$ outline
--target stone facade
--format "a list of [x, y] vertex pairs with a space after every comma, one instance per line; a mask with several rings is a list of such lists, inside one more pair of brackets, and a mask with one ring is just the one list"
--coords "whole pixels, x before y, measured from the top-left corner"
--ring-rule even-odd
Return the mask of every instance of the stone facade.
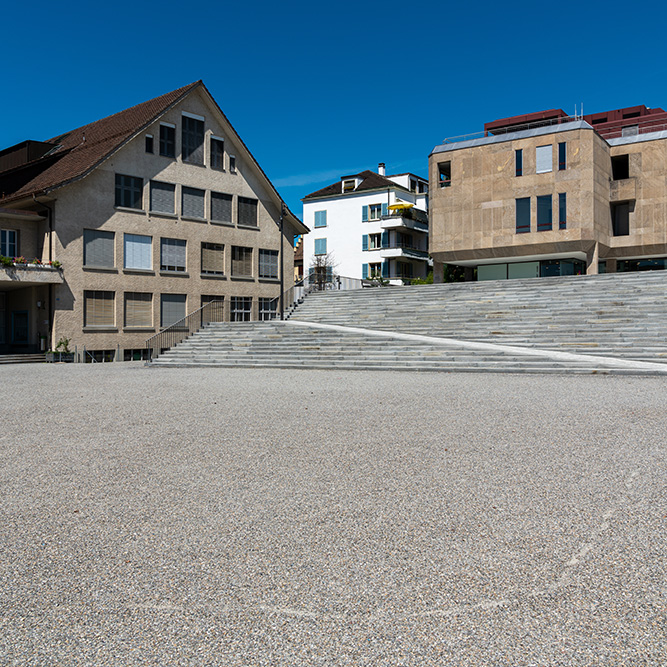
[[[631, 136], [604, 138], [591, 124], [581, 119], [559, 119], [557, 124], [520, 128], [472, 139], [448, 142], [436, 147], [430, 157], [430, 252], [437, 266], [446, 263], [478, 268], [479, 277], [501, 277], [503, 266], [507, 265], [510, 278], [513, 266], [516, 276], [554, 275], [546, 272], [568, 264], [568, 272], [596, 274], [599, 270], [616, 271], [618, 259], [658, 258], [667, 256], [667, 132], [655, 126]], [[518, 209], [520, 200], [529, 201], [529, 223], [520, 228]], [[627, 203], [629, 213], [623, 225], [615, 221], [615, 203]], [[627, 155], [628, 172], [612, 168], [612, 162]], [[538, 170], [538, 152], [543, 159]]]

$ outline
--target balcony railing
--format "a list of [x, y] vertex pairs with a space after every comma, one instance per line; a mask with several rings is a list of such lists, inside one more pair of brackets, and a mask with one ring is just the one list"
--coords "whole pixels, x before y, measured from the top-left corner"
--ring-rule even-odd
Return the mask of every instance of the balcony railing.
[[414, 254], [420, 257], [428, 258], [428, 252], [417, 247], [413, 244], [406, 242], [391, 242], [388, 246], [381, 249], [388, 250], [397, 249], [405, 251], [408, 253]]

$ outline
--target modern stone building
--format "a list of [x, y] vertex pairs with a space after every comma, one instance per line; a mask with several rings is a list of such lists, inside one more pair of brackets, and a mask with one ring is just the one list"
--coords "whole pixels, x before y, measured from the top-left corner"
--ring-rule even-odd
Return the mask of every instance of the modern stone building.
[[664, 268], [667, 256], [667, 112], [640, 106], [572, 118], [560, 109], [488, 122], [480, 135], [451, 138], [435, 148], [430, 156], [430, 252], [434, 260], [436, 279], [442, 275], [443, 262], [469, 268], [469, 278], [476, 267], [478, 280], [623, 271]]
[[397, 285], [415, 278], [424, 278], [428, 271], [428, 181], [411, 173], [385, 175], [385, 163], [379, 163], [377, 173], [370, 170], [343, 177], [338, 181], [303, 198], [303, 222], [314, 231], [303, 240], [303, 264], [306, 275], [317, 257], [329, 256], [337, 274], [350, 278], [359, 279], [382, 277]]
[[62, 336], [81, 352], [85, 346], [88, 358], [131, 359], [139, 356], [147, 338], [211, 300], [223, 300], [225, 320], [261, 319], [275, 317], [281, 288], [291, 287], [294, 269], [293, 237], [309, 231], [288, 208], [201, 81], [43, 142], [28, 141], [0, 152], [0, 224], [2, 265], [0, 269], [0, 353], [35, 351], [43, 336], [45, 347], [53, 347]]

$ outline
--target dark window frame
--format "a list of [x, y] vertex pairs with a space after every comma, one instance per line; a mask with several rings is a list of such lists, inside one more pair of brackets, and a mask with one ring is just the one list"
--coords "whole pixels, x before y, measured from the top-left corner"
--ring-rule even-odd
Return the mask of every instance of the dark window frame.
[[531, 230], [530, 220], [531, 212], [530, 196], [526, 198], [519, 198], [515, 199], [516, 233], [529, 233]]
[[169, 125], [161, 124], [160, 127], [159, 150], [159, 155], [171, 158], [175, 158], [176, 154], [176, 128]]
[[550, 231], [553, 229], [553, 198], [551, 194], [547, 195], [537, 196], [536, 206], [537, 210], [537, 232]]
[[127, 208], [135, 210], [143, 210], [143, 178], [122, 174], [115, 173], [115, 207]]
[[224, 146], [224, 140], [216, 137], [210, 136], [210, 167], [215, 170], [221, 171], [225, 171]]
[[523, 175], [523, 149], [515, 149], [515, 177], [519, 177]]
[[204, 165], [204, 153], [205, 125], [203, 120], [184, 115], [182, 117], [182, 142], [181, 149], [182, 161], [189, 164], [200, 165]]

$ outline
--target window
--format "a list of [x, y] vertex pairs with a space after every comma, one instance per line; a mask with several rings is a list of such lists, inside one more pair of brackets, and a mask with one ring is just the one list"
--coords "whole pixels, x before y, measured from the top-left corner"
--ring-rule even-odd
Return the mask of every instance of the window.
[[439, 181], [439, 187], [451, 187], [451, 161], [446, 161], [448, 162], [438, 163]]
[[150, 212], [173, 214], [175, 213], [175, 185], [167, 183], [151, 181], [150, 186]]
[[523, 150], [518, 148], [515, 152], [515, 177], [519, 177], [523, 175]]
[[629, 178], [629, 154], [614, 156], [611, 158], [612, 174], [612, 180], [621, 180]]
[[278, 279], [278, 251], [272, 250], [267, 250], [259, 249], [259, 277], [261, 278]]
[[205, 242], [201, 244], [201, 273], [216, 275], [224, 275], [224, 245]]
[[232, 195], [222, 193], [212, 192], [211, 195], [211, 213], [210, 215], [211, 221], [228, 223], [232, 223]]
[[537, 231], [547, 231], [552, 230], [552, 195], [537, 196]]
[[152, 269], [152, 237], [142, 235], [124, 234], [124, 268], [129, 269], [133, 269], [148, 270]]
[[229, 155], [229, 169], [231, 173], [236, 173], [236, 157], [233, 155]]
[[630, 202], [612, 203], [611, 206], [611, 211], [613, 236], [625, 236], [629, 235], [629, 224]]
[[204, 120], [199, 117], [194, 117], [182, 115], [182, 158], [184, 162], [203, 165], [204, 161], [203, 149], [204, 145]]
[[161, 238], [161, 271], [185, 272], [186, 268], [186, 241], [184, 240], [169, 238]]
[[154, 146], [153, 135], [149, 134], [145, 136], [145, 149], [146, 153], [151, 153], [151, 155], [154, 151]]
[[381, 277], [382, 263], [371, 263], [367, 264], [362, 264], [362, 279], [372, 278], [376, 278]]
[[125, 327], [153, 327], [152, 293], [125, 292]]
[[14, 230], [0, 230], [0, 255], [7, 257], [14, 257], [18, 255], [17, 232]]
[[563, 230], [566, 229], [567, 223], [567, 212], [566, 193], [559, 193], [559, 230]]
[[210, 142], [210, 167], [217, 170], [224, 170], [224, 140], [216, 137], [211, 137]]
[[516, 210], [516, 233], [523, 233], [530, 232], [530, 198], [521, 198], [515, 200]]
[[375, 220], [379, 220], [381, 217], [386, 216], [388, 211], [386, 202], [383, 204], [374, 204], [366, 206], [362, 206], [362, 222], [366, 222]]
[[136, 209], [142, 209], [143, 179], [131, 176], [115, 174], [115, 206]]
[[160, 142], [159, 151], [160, 155], [173, 158], [175, 157], [175, 125], [160, 124]]
[[259, 320], [271, 320], [276, 318], [277, 314], [278, 299], [264, 298], [259, 298]]
[[252, 261], [253, 249], [249, 247], [242, 247], [232, 246], [232, 261], [231, 272], [233, 276], [252, 276]]
[[327, 238], [321, 239], [314, 239], [314, 255], [323, 255], [327, 254]]
[[201, 306], [203, 306], [208, 303], [215, 301], [222, 302], [224, 301], [224, 295], [202, 295], [201, 298]]
[[355, 190], [356, 186], [356, 180], [354, 179], [350, 179], [348, 180], [343, 180], [342, 185], [342, 189], [343, 193], [347, 192], [351, 192]]
[[327, 227], [327, 210], [321, 211], [314, 211], [314, 228], [323, 227]]
[[238, 225], [254, 226], [256, 227], [258, 223], [257, 218], [257, 200], [243, 197], [238, 197]]
[[185, 318], [186, 314], [186, 294], [161, 294], [161, 327], [166, 328]]
[[558, 145], [558, 170], [565, 170], [567, 165], [566, 154], [566, 142], [560, 142]]
[[373, 234], [369, 234], [369, 249], [371, 250], [378, 249], [382, 248], [381, 239], [381, 233], [377, 233]]
[[252, 299], [251, 297], [231, 297], [230, 302], [230, 321], [250, 321], [251, 317]]
[[417, 192], [417, 180], [415, 179], [410, 178], [409, 185], [410, 186], [409, 188], [411, 192]]
[[420, 180], [418, 187], [418, 192], [421, 193], [428, 193], [428, 185]]
[[546, 173], [552, 171], [552, 145], [548, 145], [546, 146], [540, 146], [536, 148], [536, 173]]
[[94, 267], [111, 268], [115, 267], [114, 246], [115, 233], [108, 232], [97, 230], [84, 230], [84, 251], [83, 262], [84, 266]]
[[115, 306], [114, 292], [110, 291], [84, 291], [84, 327], [113, 327], [115, 323]]
[[203, 219], [205, 218], [205, 191], [199, 189], [183, 186], [182, 187], [182, 204], [181, 215], [185, 217]]

